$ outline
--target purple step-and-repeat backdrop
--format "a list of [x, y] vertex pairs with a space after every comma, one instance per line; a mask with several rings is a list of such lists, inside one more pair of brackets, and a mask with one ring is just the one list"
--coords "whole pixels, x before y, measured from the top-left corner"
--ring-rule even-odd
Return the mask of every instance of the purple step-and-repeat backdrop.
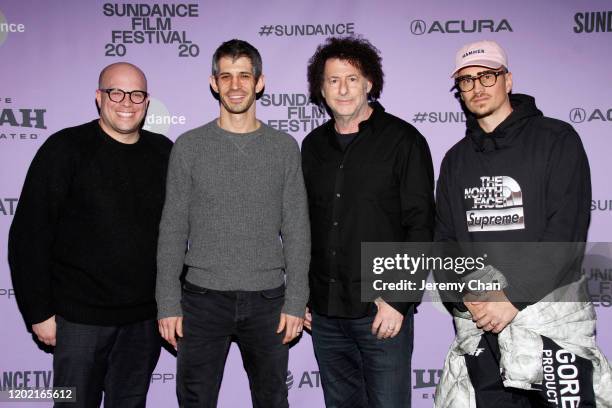
[[[263, 55], [267, 89], [258, 103], [258, 117], [272, 126], [291, 133], [298, 141], [327, 118], [307, 102], [306, 65], [316, 46], [330, 35], [363, 34], [382, 52], [386, 81], [381, 101], [388, 111], [414, 124], [428, 139], [437, 172], [445, 151], [464, 135], [465, 119], [450, 89], [454, 55], [462, 44], [479, 39], [495, 39], [507, 49], [515, 91], [534, 95], [540, 109], [547, 115], [572, 123], [582, 138], [591, 164], [593, 187], [592, 218], [589, 241], [612, 242], [612, 186], [610, 182], [610, 141], [612, 126], [612, 74], [612, 3], [608, 1], [571, 2], [518, 0], [513, 2], [398, 0], [379, 2], [341, 0], [278, 1], [172, 2], [2, 0], [0, 4], [0, 278], [0, 388], [48, 385], [51, 379], [51, 356], [38, 349], [24, 326], [14, 298], [6, 256], [6, 238], [30, 160], [47, 137], [62, 128], [89, 121], [97, 115], [94, 98], [99, 70], [108, 63], [125, 60], [137, 64], [147, 73], [152, 100], [145, 127], [172, 138], [217, 116], [218, 107], [209, 90], [210, 56], [221, 42], [236, 37], [253, 43]], [[453, 336], [451, 320], [439, 304], [425, 303], [417, 314], [412, 382], [414, 407], [430, 407], [444, 357]], [[295, 407], [323, 407], [321, 384], [309, 334], [291, 349], [288, 380], [290, 404]], [[606, 355], [612, 359], [612, 256], [606, 246], [600, 246], [600, 260], [589, 284], [599, 292], [596, 300], [599, 342]], [[221, 391], [219, 407], [250, 407], [248, 384], [236, 346], [231, 347]], [[175, 357], [164, 351], [152, 378], [149, 407], [175, 407]], [[7, 403], [2, 406], [25, 406]]]

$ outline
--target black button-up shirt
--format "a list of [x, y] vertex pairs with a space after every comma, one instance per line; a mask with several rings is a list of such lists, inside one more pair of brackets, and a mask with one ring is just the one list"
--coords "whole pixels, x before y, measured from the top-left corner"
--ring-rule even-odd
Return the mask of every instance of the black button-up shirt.
[[[314, 130], [304, 140], [302, 146], [303, 170], [308, 194], [312, 237], [312, 254], [309, 277], [310, 283], [310, 305], [317, 313], [330, 316], [355, 318], [364, 316], [373, 311], [372, 304], [361, 302], [361, 275], [360, 264], [361, 242], [375, 242], [400, 241], [423, 242], [431, 241], [434, 221], [433, 168], [431, 156], [426, 140], [415, 128], [406, 122], [385, 112], [383, 107], [376, 102], [371, 105], [374, 110], [369, 119], [359, 124], [359, 133], [344, 151], [337, 140], [333, 119]], [[407, 303], [390, 303], [404, 314], [411, 305]]]

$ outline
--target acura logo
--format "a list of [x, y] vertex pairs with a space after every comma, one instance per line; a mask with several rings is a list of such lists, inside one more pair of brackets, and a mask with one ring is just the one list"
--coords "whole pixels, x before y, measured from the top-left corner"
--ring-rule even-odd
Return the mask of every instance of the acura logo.
[[417, 35], [421, 35], [425, 33], [426, 29], [426, 23], [422, 20], [413, 20], [410, 27], [412, 34]]
[[576, 123], [581, 123], [585, 121], [586, 117], [586, 112], [584, 109], [580, 108], [573, 108], [570, 112], [570, 118], [571, 122]]

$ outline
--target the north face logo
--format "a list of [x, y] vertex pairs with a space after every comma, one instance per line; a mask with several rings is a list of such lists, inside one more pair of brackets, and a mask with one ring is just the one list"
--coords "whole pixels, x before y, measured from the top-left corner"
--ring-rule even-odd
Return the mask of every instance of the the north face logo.
[[510, 177], [506, 176], [484, 176], [480, 177], [481, 185], [464, 189], [464, 198], [471, 201], [471, 210], [466, 211], [466, 220], [469, 232], [490, 231], [499, 231], [525, 229], [525, 224], [523, 208], [523, 198], [521, 188], [517, 181]]

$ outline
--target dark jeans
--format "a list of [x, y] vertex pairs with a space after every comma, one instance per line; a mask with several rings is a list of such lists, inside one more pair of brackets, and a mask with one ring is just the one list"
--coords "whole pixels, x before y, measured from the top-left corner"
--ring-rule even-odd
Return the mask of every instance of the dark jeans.
[[549, 338], [542, 336], [543, 348], [543, 360], [544, 382], [540, 385], [532, 385], [536, 389], [529, 391], [504, 387], [499, 364], [501, 354], [496, 334], [484, 332], [474, 355], [465, 355], [466, 364], [471, 383], [475, 391], [477, 408], [543, 408], [580, 406], [582, 408], [590, 408], [595, 407], [595, 399], [593, 387], [593, 367], [590, 361], [562, 349], [559, 345]]
[[377, 339], [371, 332], [374, 316], [355, 319], [331, 318], [313, 312], [312, 321], [312, 333], [314, 348], [320, 371], [326, 408], [379, 408], [409, 408], [411, 404], [411, 356], [413, 348], [413, 312], [409, 311], [405, 317], [400, 331], [397, 336], [391, 339]]
[[89, 325], [70, 322], [56, 315], [57, 330], [53, 364], [54, 376], [53, 387], [76, 387], [76, 403], [55, 403], [53, 407], [78, 408], [90, 408], [99, 407], [104, 392], [104, 408], [128, 408], [145, 407], [151, 375], [158, 361], [161, 349], [161, 338], [159, 334], [156, 319], [119, 326], [103, 326]]
[[284, 299], [284, 286], [264, 291], [218, 291], [205, 289], [186, 282], [183, 286], [182, 304], [184, 337], [179, 340], [177, 364], [177, 391], [181, 407], [216, 408], [227, 353], [233, 337], [237, 340], [243, 359], [243, 364], [249, 379], [253, 406], [259, 408], [288, 408], [288, 390], [286, 384], [288, 361], [288, 346], [281, 343], [285, 333], [276, 334]]

